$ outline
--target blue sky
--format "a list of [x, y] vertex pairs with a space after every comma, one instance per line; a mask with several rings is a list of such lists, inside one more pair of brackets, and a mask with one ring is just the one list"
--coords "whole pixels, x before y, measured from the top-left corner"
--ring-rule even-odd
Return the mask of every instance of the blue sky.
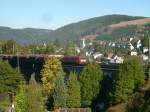
[[0, 0], [0, 26], [6, 26], [14, 28], [22, 28], [29, 27], [38, 28], [55, 29], [67, 24], [77, 22], [81, 20], [88, 19], [94, 17], [111, 14], [123, 14], [137, 16], [145, 16], [150, 17], [150, 0]]

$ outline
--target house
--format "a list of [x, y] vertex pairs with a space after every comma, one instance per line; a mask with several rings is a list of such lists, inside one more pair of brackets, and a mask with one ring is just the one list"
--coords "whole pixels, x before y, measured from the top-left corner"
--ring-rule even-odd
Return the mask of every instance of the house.
[[83, 38], [81, 39], [82, 43], [82, 48], [85, 48], [86, 46], [85, 39]]
[[117, 46], [116, 45], [113, 41], [112, 46], [113, 47]]
[[137, 47], [138, 49], [142, 46], [141, 41], [142, 40], [138, 40], [137, 43]]
[[146, 53], [150, 50], [146, 47], [143, 48], [143, 53]]
[[113, 53], [109, 53], [108, 52], [107, 57], [108, 60], [112, 59], [113, 55]]
[[118, 55], [115, 60], [115, 62], [119, 64], [123, 63], [124, 59], [122, 57], [118, 57]]
[[133, 39], [134, 38], [129, 38], [130, 43]]
[[99, 57], [102, 57], [104, 55], [102, 53], [96, 52], [93, 54], [93, 58], [95, 59]]
[[137, 56], [137, 51], [133, 50], [131, 52], [130, 50], [130, 55], [133, 56]]
[[143, 54], [142, 56], [143, 60], [143, 61], [147, 61], [148, 60], [148, 56], [147, 56]]
[[79, 53], [80, 53], [80, 48], [79, 47], [75, 47], [76, 52]]
[[134, 46], [130, 43], [129, 42], [129, 47], [131, 51], [134, 50]]

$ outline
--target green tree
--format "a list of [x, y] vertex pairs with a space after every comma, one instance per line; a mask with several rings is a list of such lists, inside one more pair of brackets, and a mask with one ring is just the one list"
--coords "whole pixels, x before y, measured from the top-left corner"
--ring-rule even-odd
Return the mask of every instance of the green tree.
[[49, 93], [53, 90], [55, 86], [54, 85], [55, 80], [56, 78], [56, 74], [59, 73], [63, 75], [64, 75], [64, 73], [60, 62], [57, 58], [53, 57], [48, 58], [45, 62], [44, 67], [41, 72], [42, 79], [41, 77], [42, 80], [44, 89]]
[[110, 104], [126, 103], [133, 95], [135, 91], [138, 91], [140, 87], [142, 87], [144, 83], [144, 72], [143, 67], [141, 62], [140, 64], [140, 61], [138, 57], [128, 57], [120, 67], [119, 75], [116, 76], [116, 78], [114, 82], [114, 89], [110, 95], [111, 97], [112, 95], [112, 98]]
[[47, 53], [51, 54], [55, 54], [57, 49], [57, 47], [54, 43], [50, 43], [49, 45], [48, 43], [47, 49]]
[[92, 100], [95, 100], [99, 93], [101, 88], [101, 82], [103, 78], [101, 69], [99, 65], [95, 63], [89, 63], [83, 70], [79, 78], [81, 83], [81, 102], [82, 106], [90, 106], [92, 102]]
[[74, 56], [76, 54], [75, 45], [73, 42], [69, 41], [68, 41], [65, 46], [65, 50], [64, 54], [68, 56]]
[[16, 112], [27, 112], [28, 108], [27, 101], [27, 96], [25, 91], [25, 87], [23, 86], [22, 85], [19, 92], [16, 96]]
[[149, 45], [149, 40], [148, 36], [144, 36], [141, 41], [143, 47], [148, 47]]
[[53, 43], [58, 49], [60, 47], [60, 43], [58, 39], [56, 39]]
[[70, 73], [68, 83], [68, 85], [67, 92], [68, 90], [67, 94], [68, 92], [67, 103], [67, 107], [71, 108], [80, 107], [81, 105], [81, 98], [80, 85], [79, 80], [78, 82], [77, 77], [75, 73]]
[[66, 101], [67, 95], [66, 86], [64, 82], [64, 76], [63, 75], [58, 73], [56, 76], [55, 85], [54, 94], [53, 95], [54, 103], [54, 107], [55, 109], [59, 108], [66, 107]]
[[19, 73], [14, 69], [10, 66], [8, 62], [0, 60], [0, 85], [1, 83], [0, 89], [0, 93], [5, 92], [16, 92], [18, 90], [20, 83], [21, 79], [22, 81], [21, 74]]
[[44, 103], [45, 105], [44, 100], [42, 92], [42, 88], [41, 85], [37, 84], [35, 80], [34, 75], [32, 75], [30, 81], [29, 82], [29, 86], [28, 84], [26, 90], [27, 94], [26, 92], [27, 96], [27, 102], [28, 110], [27, 108], [28, 111], [26, 112], [44, 112]]
[[2, 53], [5, 54], [14, 54], [19, 53], [20, 54], [25, 52], [24, 49], [25, 48], [16, 42], [17, 41], [11, 40], [6, 40], [8, 41], [3, 41], [3, 43], [1, 47]]
[[[145, 101], [144, 100], [144, 96], [143, 95], [139, 93], [135, 93], [133, 97], [127, 102], [126, 111], [127, 112], [144, 112], [144, 105]], [[146, 109], [145, 110], [146, 112]]]
[[130, 61], [132, 66], [131, 66], [133, 69], [134, 85], [134, 91], [138, 91], [142, 86], [143, 88], [143, 86], [145, 82], [145, 78], [144, 67], [143, 68], [144, 65], [141, 58], [137, 57], [138, 56], [135, 56], [131, 57], [127, 60]]

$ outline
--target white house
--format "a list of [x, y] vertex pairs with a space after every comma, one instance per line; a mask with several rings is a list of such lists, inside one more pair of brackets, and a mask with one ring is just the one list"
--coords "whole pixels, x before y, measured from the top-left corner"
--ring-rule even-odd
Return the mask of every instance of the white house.
[[148, 56], [144, 55], [142, 55], [143, 61], [147, 61], [148, 60]]
[[99, 58], [97, 57], [102, 57], [104, 55], [101, 53], [97, 52], [93, 54], [94, 59]]
[[134, 50], [134, 46], [130, 43], [129, 42], [129, 47], [131, 51]]
[[117, 46], [116, 45], [113, 41], [112, 46], [113, 47]]
[[138, 49], [142, 46], [141, 41], [142, 40], [138, 40], [137, 43], [137, 47]]
[[146, 47], [143, 48], [143, 53], [145, 53], [149, 51], [150, 50]]
[[82, 48], [85, 48], [86, 44], [85, 43], [85, 39], [83, 38], [81, 39], [82, 43]]
[[130, 54], [132, 56], [137, 56], [137, 51], [131, 51]]
[[123, 63], [124, 59], [121, 57], [117, 57], [115, 61], [115, 62], [119, 64]]
[[115, 62], [116, 63], [120, 64], [123, 63], [124, 59], [123, 58], [116, 55], [117, 56], [113, 56], [115, 57], [113, 58]]
[[130, 43], [133, 39], [134, 38], [129, 38]]
[[80, 54], [80, 48], [79, 47], [75, 47], [75, 48], [78, 54], [79, 52]]

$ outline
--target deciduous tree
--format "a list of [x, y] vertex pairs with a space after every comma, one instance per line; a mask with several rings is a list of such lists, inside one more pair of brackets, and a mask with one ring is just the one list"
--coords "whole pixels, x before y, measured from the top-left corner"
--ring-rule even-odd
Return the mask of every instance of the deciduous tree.
[[54, 83], [56, 78], [56, 74], [59, 73], [62, 75], [64, 75], [62, 67], [60, 62], [57, 58], [53, 57], [50, 58], [49, 58], [45, 61], [44, 68], [42, 70], [41, 75], [42, 79], [41, 77], [43, 85], [43, 86], [48, 93], [52, 92], [50, 91], [53, 90], [55, 86]]

